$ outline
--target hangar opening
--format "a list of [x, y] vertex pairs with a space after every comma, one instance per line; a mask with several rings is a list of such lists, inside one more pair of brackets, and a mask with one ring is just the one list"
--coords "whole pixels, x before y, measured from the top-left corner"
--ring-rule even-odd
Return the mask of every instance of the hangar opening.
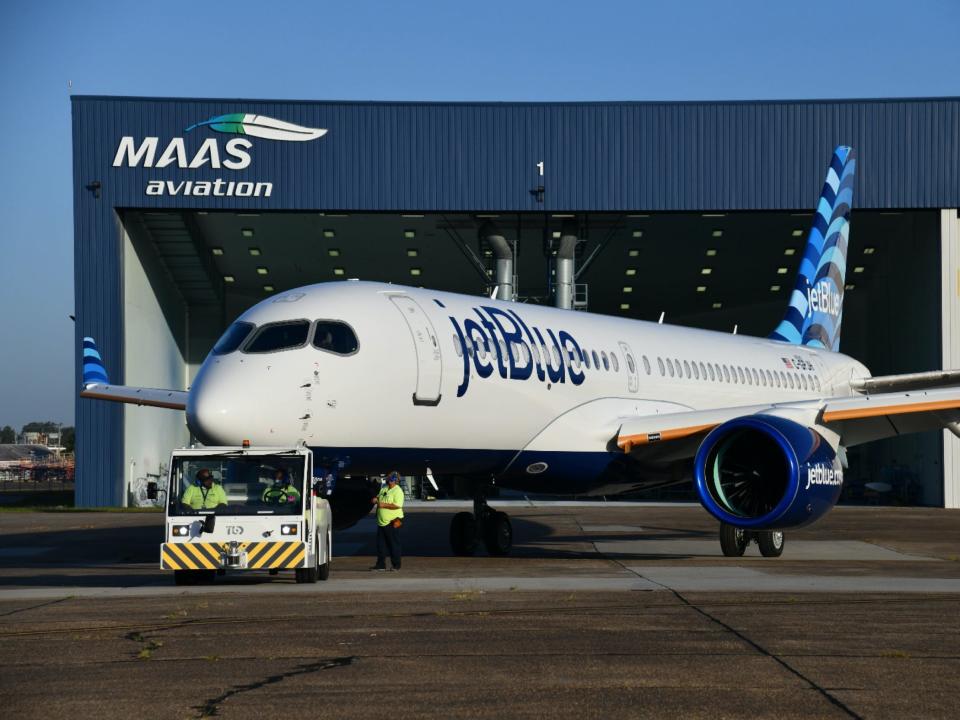
[[[113, 381], [133, 385], [186, 389], [209, 350], [236, 315], [265, 298], [300, 285], [361, 278], [561, 307], [626, 317], [761, 336], [771, 332], [786, 307], [827, 160], [837, 144], [854, 146], [858, 163], [847, 269], [841, 351], [862, 360], [877, 375], [960, 367], [960, 99], [674, 103], [383, 103], [93, 97], [73, 97], [77, 348], [85, 336], [95, 337]], [[170, 448], [190, 442], [181, 412], [77, 400], [77, 504], [95, 506], [127, 503], [164, 470]], [[900, 437], [850, 449], [844, 501], [960, 507], [960, 439], [941, 432]]]
[[[572, 309], [657, 322], [662, 312], [669, 323], [763, 337], [778, 323], [788, 302], [813, 213], [809, 212], [647, 213], [404, 213], [168, 211], [120, 210], [124, 239], [127, 383], [165, 387], [188, 383], [231, 320], [259, 301], [297, 286], [356, 278], [488, 296], [497, 286], [502, 241], [513, 262], [509, 285], [517, 302], [554, 304], [558, 301], [557, 260], [564, 237], [574, 237]], [[939, 355], [939, 284], [928, 279], [939, 275], [939, 213], [928, 211], [885, 212], [855, 211], [852, 216], [841, 350], [864, 361], [876, 375], [936, 369]], [[850, 450], [851, 467], [843, 499], [849, 502], [942, 505], [939, 433], [901, 437]], [[161, 433], [156, 410], [130, 408], [125, 417], [125, 456], [157, 474], [169, 448], [188, 441], [181, 414], [170, 412]], [[649, 493], [647, 497], [693, 499], [691, 488], [681, 486]]]

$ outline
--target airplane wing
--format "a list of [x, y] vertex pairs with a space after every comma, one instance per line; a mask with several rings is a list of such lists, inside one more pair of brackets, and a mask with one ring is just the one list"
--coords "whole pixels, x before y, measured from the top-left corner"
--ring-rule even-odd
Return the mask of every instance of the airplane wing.
[[960, 370], [938, 370], [934, 371], [875, 377], [852, 381], [851, 386], [855, 391], [863, 393], [892, 392], [949, 387], [960, 385]]
[[851, 446], [896, 435], [931, 430], [948, 429], [960, 438], [960, 386], [927, 390], [848, 396], [778, 404], [740, 406], [638, 417], [622, 420], [615, 443], [625, 452], [642, 454], [651, 445], [678, 441], [693, 449], [713, 429], [728, 420], [754, 414], [782, 415], [798, 420], [806, 416], [811, 425], [818, 425], [838, 434], [842, 445]]
[[83, 386], [80, 393], [81, 397], [148, 406], [185, 410], [189, 392], [184, 391], [115, 385], [110, 384], [104, 364], [93, 339], [87, 336], [83, 341]]

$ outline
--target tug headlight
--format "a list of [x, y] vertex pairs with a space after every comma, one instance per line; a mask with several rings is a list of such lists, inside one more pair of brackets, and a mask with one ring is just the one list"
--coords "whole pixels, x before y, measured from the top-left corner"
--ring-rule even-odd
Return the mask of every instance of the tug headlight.
[[173, 536], [178, 537], [189, 536], [190, 530], [190, 525], [180, 525], [178, 526], [173, 526], [172, 531]]
[[293, 536], [297, 534], [297, 524], [285, 524], [281, 526], [281, 535], [288, 536]]

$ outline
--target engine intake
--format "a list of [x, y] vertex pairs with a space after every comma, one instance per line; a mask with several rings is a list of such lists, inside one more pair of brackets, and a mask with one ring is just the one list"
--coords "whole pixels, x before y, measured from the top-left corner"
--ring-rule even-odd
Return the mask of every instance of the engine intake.
[[800, 527], [818, 520], [835, 505], [841, 492], [843, 477], [842, 467], [833, 449], [815, 429], [776, 416], [754, 415], [730, 420], [713, 430], [704, 440], [696, 456], [694, 470], [697, 491], [704, 508], [722, 522], [746, 529], [770, 530]]

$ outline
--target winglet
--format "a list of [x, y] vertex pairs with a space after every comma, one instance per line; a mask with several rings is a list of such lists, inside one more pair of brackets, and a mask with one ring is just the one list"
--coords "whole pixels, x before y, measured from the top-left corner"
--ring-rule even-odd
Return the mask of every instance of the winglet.
[[769, 337], [795, 344], [839, 351], [849, 229], [849, 216], [852, 203], [856, 160], [852, 148], [839, 145], [833, 153], [795, 283], [789, 306], [783, 319]]
[[83, 386], [95, 383], [109, 384], [107, 372], [99, 352], [96, 346], [94, 339], [86, 336], [83, 340]]

